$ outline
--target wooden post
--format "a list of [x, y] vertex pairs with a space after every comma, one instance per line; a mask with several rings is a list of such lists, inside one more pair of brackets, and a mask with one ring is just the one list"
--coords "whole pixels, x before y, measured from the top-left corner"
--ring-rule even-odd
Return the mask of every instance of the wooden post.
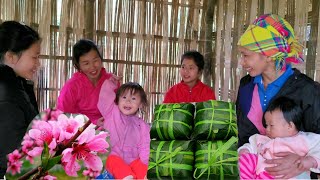
[[85, 14], [86, 12], [85, 21], [85, 38], [93, 40], [94, 24], [94, 4], [95, 0], [86, 0], [85, 3]]
[[[215, 83], [215, 66], [216, 62], [214, 57], [213, 59], [213, 47], [212, 43], [213, 31], [213, 21], [214, 9], [216, 2], [216, 0], [208, 0], [207, 4], [205, 20], [206, 24], [205, 33], [205, 49], [204, 54], [205, 66], [203, 71], [204, 79], [204, 83], [210, 86], [211, 84], [214, 85]], [[212, 80], [212, 84], [211, 82]]]
[[[318, 46], [317, 47], [318, 43], [317, 37], [319, 37], [319, 31], [318, 27], [319, 27], [318, 23], [319, 19], [319, 4], [320, 4], [318, 0], [312, 0], [312, 5], [311, 20], [310, 24], [311, 26], [310, 30], [311, 29], [309, 41], [307, 44], [307, 48], [308, 50], [306, 60], [306, 74], [313, 79], [314, 77], [316, 68], [318, 68], [319, 67], [315, 67], [316, 59], [319, 47]], [[318, 79], [317, 79], [315, 80], [320, 80]]]
[[223, 0], [218, 0], [217, 3], [217, 18], [216, 27], [215, 46], [215, 64], [216, 68], [215, 75], [214, 80], [215, 78], [215, 84], [214, 84], [216, 100], [217, 99], [219, 100], [221, 96], [220, 89], [221, 86], [220, 85], [222, 81], [221, 78], [221, 69], [222, 64], [221, 60], [222, 52], [222, 46], [223, 44], [221, 40], [222, 38], [222, 33], [221, 33], [223, 29], [223, 15], [224, 9]]

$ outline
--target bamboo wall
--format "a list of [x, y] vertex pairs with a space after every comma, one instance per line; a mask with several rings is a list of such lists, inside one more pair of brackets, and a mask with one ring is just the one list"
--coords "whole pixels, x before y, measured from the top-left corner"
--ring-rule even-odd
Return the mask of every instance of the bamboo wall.
[[17, 20], [32, 26], [39, 31], [43, 39], [42, 43], [41, 60], [42, 64], [36, 84], [37, 99], [41, 110], [55, 106], [59, 91], [67, 79], [69, 79], [75, 70], [71, 64], [72, 45], [81, 38], [92, 38], [99, 46], [103, 55], [104, 67], [110, 72], [123, 77], [123, 82], [135, 81], [141, 84], [147, 93], [150, 106], [146, 115], [146, 120], [151, 121], [154, 105], [162, 102], [164, 94], [168, 88], [181, 80], [179, 74], [180, 57], [185, 50], [195, 49], [204, 54], [206, 61], [206, 67], [204, 71], [203, 81], [214, 88], [217, 96], [220, 100], [235, 101], [239, 80], [245, 73], [239, 65], [236, 44], [240, 36], [249, 24], [258, 16], [265, 13], [275, 13], [284, 17], [292, 24], [299, 39], [305, 46], [304, 56], [306, 63], [297, 67], [319, 82], [320, 78], [320, 45], [317, 39], [320, 35], [319, 28], [319, 0], [98, 0], [0, 0], [0, 21], [11, 20]]
[[95, 36], [96, 40], [102, 49], [105, 60], [105, 66], [110, 71], [120, 76], [123, 76], [123, 82], [131, 81], [135, 81], [141, 84], [147, 93], [150, 106], [148, 113], [152, 112], [154, 105], [162, 102], [164, 94], [170, 86], [180, 81], [179, 73], [180, 57], [184, 51], [191, 49], [203, 49], [204, 40], [199, 37], [203, 35], [202, 27], [203, 21], [203, 4], [198, 0], [193, 0], [180, 2], [176, 1], [171, 2], [165, 1], [124, 1], [102, 0], [95, 4], [97, 13], [95, 16]]

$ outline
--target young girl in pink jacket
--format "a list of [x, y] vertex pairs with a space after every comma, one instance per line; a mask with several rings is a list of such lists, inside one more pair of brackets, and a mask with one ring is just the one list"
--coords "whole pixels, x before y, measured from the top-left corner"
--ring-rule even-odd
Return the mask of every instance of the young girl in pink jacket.
[[109, 131], [110, 137], [111, 151], [106, 162], [106, 170], [117, 179], [124, 179], [122, 178], [131, 179], [141, 179], [146, 178], [150, 149], [150, 127], [143, 119], [138, 116], [140, 109], [147, 105], [147, 100], [146, 95], [142, 87], [137, 83], [129, 82], [124, 84], [118, 89], [116, 94], [114, 91], [118, 87], [115, 83], [107, 79], [102, 85], [98, 103], [98, 108], [103, 116], [104, 120], [104, 128]]
[[[302, 119], [302, 110], [300, 106], [296, 104], [293, 100], [286, 97], [279, 97], [272, 102], [267, 109], [264, 116], [265, 119], [266, 135], [254, 134], [249, 139], [249, 143], [245, 144], [238, 149], [239, 157], [240, 179], [272, 179], [279, 178], [288, 179], [285, 177], [280, 176], [278, 177], [274, 177], [268, 174], [265, 170], [266, 167], [270, 167], [270, 164], [265, 163], [265, 160], [277, 158], [277, 153], [293, 153], [302, 157], [291, 166], [297, 166], [300, 170], [305, 172], [293, 178], [296, 179], [310, 179], [310, 171], [317, 173], [320, 173], [320, 135], [315, 133], [299, 131], [303, 128]], [[277, 164], [271, 164], [271, 166], [277, 166]]]

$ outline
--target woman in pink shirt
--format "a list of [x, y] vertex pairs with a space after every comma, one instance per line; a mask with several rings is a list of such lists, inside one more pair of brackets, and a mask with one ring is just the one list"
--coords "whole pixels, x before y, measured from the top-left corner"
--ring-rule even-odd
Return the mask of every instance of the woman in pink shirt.
[[109, 131], [110, 135], [111, 152], [106, 161], [106, 168], [109, 173], [117, 179], [124, 179], [122, 178], [131, 179], [142, 179], [146, 178], [150, 149], [150, 127], [143, 119], [138, 116], [140, 109], [147, 105], [147, 100], [146, 95], [143, 89], [139, 84], [131, 82], [121, 85], [116, 94], [114, 91], [118, 87], [115, 83], [107, 79], [102, 86], [98, 103], [98, 107], [104, 118], [104, 128]]
[[271, 167], [274, 165], [265, 163], [265, 159], [272, 159], [276, 157], [274, 153], [289, 152], [299, 155], [301, 158], [291, 165], [297, 167], [304, 172], [293, 178], [296, 179], [310, 179], [310, 171], [317, 173], [320, 173], [320, 135], [315, 133], [298, 131], [301, 129], [303, 112], [300, 106], [296, 104], [293, 100], [286, 97], [279, 97], [272, 102], [265, 113], [265, 117], [266, 135], [254, 134], [249, 139], [249, 143], [245, 144], [238, 149], [239, 153], [239, 157], [240, 179], [269, 179], [282, 178], [269, 175], [267, 171], [265, 171], [265, 167]]
[[97, 107], [98, 98], [100, 93], [101, 86], [106, 79], [110, 79], [113, 75], [107, 72], [102, 66], [102, 57], [95, 43], [90, 40], [80, 39], [73, 47], [73, 65], [79, 71], [73, 74], [72, 78], [67, 81], [62, 89], [58, 98], [57, 107], [60, 110], [67, 113], [80, 113], [86, 115], [90, 119], [92, 123], [96, 124], [98, 119], [102, 117], [100, 112]]

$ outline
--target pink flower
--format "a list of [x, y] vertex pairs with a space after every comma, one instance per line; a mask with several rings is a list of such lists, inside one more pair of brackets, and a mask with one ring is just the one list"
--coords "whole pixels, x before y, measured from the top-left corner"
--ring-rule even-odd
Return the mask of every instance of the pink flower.
[[24, 137], [24, 139], [21, 144], [22, 146], [22, 152], [26, 153], [34, 147], [34, 141], [30, 138], [28, 134], [27, 133]]
[[7, 167], [7, 172], [9, 172], [13, 175], [17, 174], [15, 173], [20, 173], [21, 168], [22, 164], [22, 161], [16, 161], [11, 163], [10, 160], [7, 164], [8, 168]]
[[68, 140], [77, 132], [78, 128], [79, 128], [84, 125], [84, 119], [79, 116], [78, 116], [75, 118], [71, 117], [69, 118], [65, 115], [63, 114], [58, 117], [58, 121], [56, 123], [57, 128], [59, 128], [59, 138], [58, 142], [63, 142], [64, 140]]
[[40, 156], [42, 152], [43, 148], [44, 147], [34, 147], [31, 151], [27, 152], [27, 155], [33, 157]]
[[63, 112], [57, 109], [53, 109], [51, 112], [51, 118], [48, 119], [51, 120], [57, 120], [60, 115], [64, 113]]
[[47, 175], [42, 178], [39, 179], [41, 180], [57, 180], [57, 178], [55, 176]]
[[13, 163], [20, 160], [22, 156], [19, 152], [18, 150], [14, 150], [12, 153], [8, 154], [8, 159], [10, 163]]
[[26, 155], [26, 160], [28, 160], [32, 165], [34, 162], [33, 156], [31, 156], [27, 154]]
[[63, 113], [63, 112], [54, 108], [49, 108], [45, 110], [41, 113], [40, 118], [40, 120], [48, 121], [51, 120], [57, 120], [58, 116]]
[[65, 170], [65, 171], [67, 175], [77, 177], [77, 171], [79, 171], [81, 167], [80, 166], [76, 161], [76, 158], [71, 155], [73, 151], [71, 150], [73, 149], [69, 148], [63, 151], [62, 163], [61, 164]]
[[85, 176], [87, 176], [91, 179], [95, 179], [95, 177], [97, 177], [100, 173], [100, 171], [94, 171], [91, 169], [86, 169], [88, 170], [84, 170], [82, 174]]
[[[26, 159], [30, 161], [31, 164], [33, 164], [34, 160], [33, 162], [33, 157], [37, 155], [35, 155], [31, 156], [30, 157], [29, 152], [33, 150], [35, 145], [34, 141], [30, 139], [29, 141], [29, 139], [25, 139], [22, 143], [22, 154], [23, 152], [26, 156]], [[27, 133], [25, 137], [27, 136], [29, 137]], [[37, 154], [40, 155], [42, 151], [43, 150], [41, 150], [40, 154]]]
[[35, 145], [34, 141], [30, 138], [28, 134], [26, 134], [23, 139], [24, 139], [21, 144], [22, 144], [22, 149], [21, 147], [22, 153], [23, 153], [28, 156], [25, 158], [30, 161], [32, 163], [33, 163], [33, 159], [32, 157], [28, 155], [29, 151], [33, 150], [33, 149]]
[[95, 130], [90, 128], [84, 131], [79, 137], [77, 142], [72, 145], [72, 148], [68, 148], [63, 151], [62, 164], [66, 172], [69, 176], [77, 176], [77, 171], [80, 170], [80, 166], [77, 161], [78, 160], [83, 160], [85, 166], [93, 171], [101, 171], [101, 170], [103, 166], [101, 159], [97, 156], [97, 153], [103, 153], [107, 152], [107, 148], [109, 147], [108, 143], [106, 141], [107, 133], [101, 132], [100, 134], [96, 135], [95, 134]]
[[[58, 144], [63, 146], [74, 136], [80, 127], [82, 127], [87, 119], [84, 115], [80, 115], [68, 118], [66, 115], [62, 114], [58, 111], [47, 110], [44, 115], [51, 115], [49, 116], [43, 116], [42, 118], [49, 121], [39, 120], [34, 122], [31, 130], [25, 135], [20, 152], [17, 150], [8, 155], [8, 166], [7, 170], [13, 174], [20, 173], [20, 171], [22, 164], [21, 158], [24, 157], [32, 163], [34, 157], [40, 157], [44, 147], [45, 142], [48, 146], [51, 157], [56, 153]], [[86, 129], [73, 143], [71, 148], [65, 149], [62, 153], [61, 163], [64, 169], [69, 176], [77, 176], [77, 172], [82, 168], [78, 162], [82, 160], [84, 165], [89, 169], [82, 173], [84, 173], [93, 178], [99, 174], [103, 166], [101, 159], [96, 155], [99, 153], [106, 153], [109, 146], [106, 141], [107, 133], [105, 132], [101, 132], [96, 135], [95, 132], [94, 125], [89, 125]], [[45, 177], [41, 177], [40, 179], [47, 180], [58, 179], [45, 173]], [[55, 120], [47, 120], [53, 118]]]
[[[44, 142], [48, 144], [48, 146], [50, 149], [51, 150], [55, 149], [57, 144], [56, 139], [56, 137], [54, 136], [55, 132], [55, 128], [48, 122], [42, 121], [35, 121], [33, 125], [33, 129], [29, 130], [29, 136], [35, 141], [38, 146], [42, 147], [44, 143]], [[59, 135], [57, 134], [55, 135], [57, 136]]]

